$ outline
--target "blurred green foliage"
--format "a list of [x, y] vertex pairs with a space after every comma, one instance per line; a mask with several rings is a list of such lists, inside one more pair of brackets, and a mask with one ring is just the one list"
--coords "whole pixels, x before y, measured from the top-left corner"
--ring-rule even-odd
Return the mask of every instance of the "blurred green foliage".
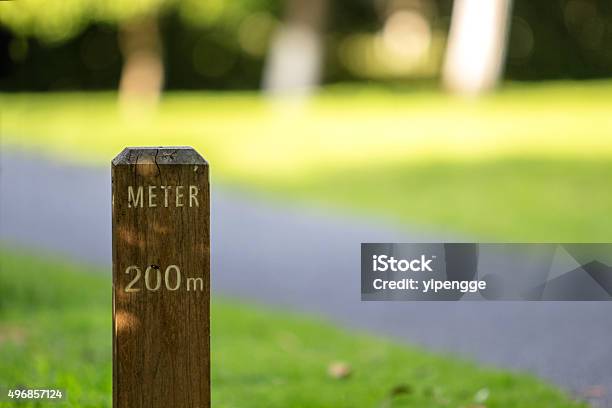
[[67, 0], [59, 2], [50, 2], [42, 0], [22, 0], [15, 2], [0, 2], [0, 23], [8, 27], [19, 36], [30, 36], [38, 38], [45, 42], [54, 43], [67, 40], [83, 31], [90, 24], [103, 23], [116, 24], [146, 16], [162, 16], [174, 10], [187, 23], [194, 26], [234, 26], [247, 15], [259, 10], [267, 10], [272, 11], [277, 8], [278, 0], [242, 0], [231, 2], [216, 0], [201, 1], [197, 0], [143, 0], [133, 1], [111, 0], [104, 1], [86, 0]]
[[[553, 387], [530, 376], [479, 367], [452, 357], [441, 357], [419, 349], [360, 334], [351, 333], [303, 316], [215, 298], [212, 305], [212, 406], [281, 408], [290, 407], [415, 407], [476, 406], [485, 403], [489, 407], [584, 407]], [[37, 256], [5, 247], [0, 253], [0, 380], [3, 386], [14, 386], [67, 389], [68, 403], [50, 406], [87, 407], [110, 407], [112, 382], [111, 347], [111, 284], [108, 272], [84, 265], [69, 264], [57, 258]], [[328, 366], [337, 360], [349, 365], [349, 377], [338, 379], [328, 374]], [[24, 404], [19, 406], [44, 406], [44, 404]], [[15, 406], [9, 402], [0, 406]]]
[[[284, 2], [280, 0], [181, 0], [96, 1], [88, 0], [70, 0], [59, 2], [45, 2], [41, 0], [0, 1], [0, 89], [12, 90], [115, 89], [119, 82], [122, 60], [117, 43], [118, 26], [142, 16], [155, 16], [160, 22], [164, 47], [165, 87], [171, 89], [254, 89], [260, 87], [265, 58], [275, 31], [284, 18]], [[513, 80], [576, 79], [609, 77], [612, 69], [612, 49], [606, 45], [612, 41], [612, 3], [606, 0], [556, 0], [535, 2], [527, 0], [515, 0], [506, 61], [505, 77]], [[324, 81], [328, 83], [374, 79], [366, 74], [351, 70], [342, 56], [346, 44], [361, 36], [375, 36], [384, 30], [385, 16], [383, 3], [372, 0], [340, 0], [330, 3], [330, 11], [326, 20]], [[432, 12], [427, 12], [433, 40], [430, 73], [396, 78], [374, 78], [378, 82], [419, 84], [434, 81], [452, 10], [452, 0], [433, 0], [424, 2]]]

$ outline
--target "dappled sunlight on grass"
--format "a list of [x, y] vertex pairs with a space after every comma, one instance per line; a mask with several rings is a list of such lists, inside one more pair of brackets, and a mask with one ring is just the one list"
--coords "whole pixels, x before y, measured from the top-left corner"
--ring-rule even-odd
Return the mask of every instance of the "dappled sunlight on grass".
[[210, 162], [213, 181], [273, 194], [284, 199], [294, 199], [364, 211], [412, 225], [427, 225], [434, 229], [503, 240], [610, 241], [612, 226], [606, 221], [612, 198], [606, 187], [612, 155], [612, 82], [568, 83], [540, 85], [513, 85], [498, 93], [476, 100], [452, 98], [433, 91], [397, 92], [373, 88], [329, 88], [311, 100], [270, 100], [253, 93], [167, 93], [155, 113], [127, 117], [119, 110], [114, 93], [1, 94], [2, 118], [0, 127], [3, 145], [32, 149], [87, 164], [109, 165], [110, 159], [126, 146], [193, 145]]
[[262, 179], [300, 176], [321, 168], [437, 159], [464, 160], [520, 155], [564, 157], [612, 155], [612, 115], [608, 114], [612, 106], [612, 84], [602, 83], [577, 87], [560, 85], [532, 88], [516, 88], [479, 100], [459, 100], [432, 92], [404, 94], [373, 90], [325, 92], [309, 102], [271, 101], [253, 94], [177, 93], [166, 94], [156, 114], [125, 118], [118, 109], [115, 95], [111, 93], [89, 94], [2, 95], [2, 135], [4, 143], [29, 146], [38, 145], [80, 159], [106, 161], [127, 145], [191, 145], [203, 152], [214, 165], [216, 175], [221, 178]]

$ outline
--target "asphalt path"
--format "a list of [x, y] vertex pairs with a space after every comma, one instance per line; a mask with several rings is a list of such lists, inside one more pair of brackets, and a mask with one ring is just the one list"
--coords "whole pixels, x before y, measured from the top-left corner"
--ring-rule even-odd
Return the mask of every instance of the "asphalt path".
[[[217, 293], [322, 316], [340, 325], [364, 330], [422, 345], [429, 349], [456, 354], [494, 366], [529, 372], [549, 380], [578, 395], [604, 394], [590, 401], [596, 406], [612, 406], [612, 303], [604, 302], [360, 302], [360, 242], [435, 242], [449, 237], [398, 227], [383, 219], [368, 219], [306, 206], [276, 202], [212, 185], [211, 222], [212, 289]], [[54, 162], [43, 157], [4, 148], [0, 155], [0, 239], [7, 242], [62, 254], [74, 259], [106, 266], [110, 277], [111, 241], [110, 168], [80, 166]]]

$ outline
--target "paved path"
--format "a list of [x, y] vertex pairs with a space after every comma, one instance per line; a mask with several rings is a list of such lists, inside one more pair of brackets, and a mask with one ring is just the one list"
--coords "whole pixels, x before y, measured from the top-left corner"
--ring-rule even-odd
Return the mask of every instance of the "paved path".
[[[507, 302], [427, 302], [360, 302], [359, 242], [397, 242], [419, 240], [436, 241], [434, 236], [392, 228], [388, 223], [367, 221], [296, 206], [282, 205], [261, 200], [245, 194], [212, 188], [212, 287], [216, 292], [323, 315], [343, 325], [374, 331], [424, 345], [430, 349], [454, 352], [493, 365], [533, 372], [575, 392], [590, 386], [605, 386], [609, 406], [612, 393], [612, 303]], [[110, 265], [110, 170], [103, 168], [86, 168], [54, 163], [33, 156], [5, 152], [0, 154], [0, 239], [60, 252], [81, 260]]]

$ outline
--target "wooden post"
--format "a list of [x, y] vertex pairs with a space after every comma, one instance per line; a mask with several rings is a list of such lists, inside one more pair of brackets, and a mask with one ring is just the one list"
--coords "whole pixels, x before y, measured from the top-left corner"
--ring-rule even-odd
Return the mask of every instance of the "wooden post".
[[209, 278], [209, 170], [207, 162], [191, 147], [125, 148], [112, 162], [113, 296], [113, 407], [118, 408], [153, 408], [210, 407]]

